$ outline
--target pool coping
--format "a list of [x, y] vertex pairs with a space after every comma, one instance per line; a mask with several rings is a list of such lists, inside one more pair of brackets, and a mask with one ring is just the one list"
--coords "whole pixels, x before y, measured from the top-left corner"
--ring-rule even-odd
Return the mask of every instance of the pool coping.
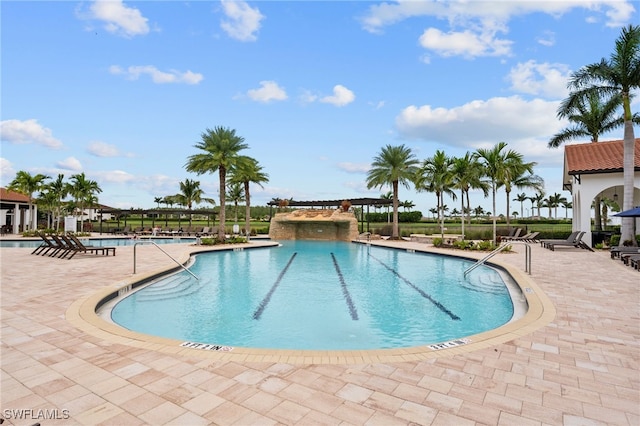
[[[528, 306], [527, 312], [520, 318], [495, 329], [465, 337], [468, 342], [460, 343], [462, 338], [440, 344], [442, 348], [434, 349], [432, 344], [406, 348], [363, 350], [295, 350], [236, 347], [230, 348], [203, 344], [200, 349], [181, 346], [186, 341], [148, 335], [125, 329], [100, 317], [96, 312], [99, 306], [119, 292], [128, 291], [134, 284], [148, 280], [173, 270], [176, 266], [166, 267], [133, 277], [104, 288], [92, 295], [77, 300], [70, 305], [65, 314], [66, 320], [82, 331], [110, 342], [169, 354], [190, 356], [217, 361], [256, 362], [271, 362], [295, 364], [360, 364], [402, 362], [447, 357], [483, 349], [527, 335], [547, 325], [555, 318], [556, 310], [551, 301], [530, 276], [513, 266], [496, 260], [487, 263], [501, 268], [510, 274], [520, 289]], [[263, 242], [257, 245], [195, 246], [177, 259], [183, 265], [194, 255], [199, 253], [240, 248], [247, 249], [276, 246], [277, 242]], [[411, 249], [416, 251], [478, 260], [484, 254], [444, 252], [425, 247], [420, 247], [411, 243]], [[407, 249], [406, 241], [395, 242], [382, 240], [369, 242], [373, 245], [390, 248]]]

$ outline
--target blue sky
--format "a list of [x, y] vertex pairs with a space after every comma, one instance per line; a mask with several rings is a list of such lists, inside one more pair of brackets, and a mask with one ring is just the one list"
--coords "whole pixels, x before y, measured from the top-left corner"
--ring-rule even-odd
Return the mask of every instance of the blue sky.
[[[100, 203], [115, 207], [154, 207], [154, 198], [179, 193], [179, 183], [187, 178], [199, 180], [206, 196], [217, 199], [218, 175], [194, 175], [183, 169], [203, 131], [218, 126], [233, 128], [251, 148], [242, 153], [258, 160], [271, 180], [263, 187], [252, 188], [252, 205], [263, 205], [274, 197], [310, 200], [376, 197], [389, 189], [366, 189], [366, 171], [383, 146], [405, 144], [423, 161], [439, 149], [454, 157], [501, 141], [538, 164], [534, 171], [545, 179], [547, 193], [571, 194], [561, 191], [563, 149], [547, 149], [548, 138], [569, 124], [556, 118], [557, 107], [567, 93], [566, 84], [571, 72], [610, 55], [622, 25], [639, 22], [638, 2], [626, 1], [397, 1], [380, 2], [358, 1], [106, 1], [1, 1], [1, 123], [0, 182], [4, 187], [21, 170], [55, 177], [83, 172], [101, 186]], [[427, 216], [436, 203], [434, 195], [400, 187], [400, 200], [410, 200]], [[491, 210], [491, 200], [472, 193], [471, 205]], [[504, 213], [504, 193], [498, 195], [498, 213]], [[602, 140], [623, 138], [621, 129]], [[449, 208], [459, 207], [459, 201], [445, 200]]]

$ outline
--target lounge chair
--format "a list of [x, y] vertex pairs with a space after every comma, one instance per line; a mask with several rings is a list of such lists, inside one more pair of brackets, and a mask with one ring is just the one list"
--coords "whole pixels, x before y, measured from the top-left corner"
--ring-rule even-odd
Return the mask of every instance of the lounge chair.
[[531, 232], [524, 235], [522, 236], [509, 238], [509, 239], [505, 241], [516, 241], [529, 242], [533, 242], [538, 241], [534, 239], [539, 235], [539, 232]]
[[581, 241], [582, 237], [585, 232], [581, 230], [578, 234], [574, 241], [570, 242], [569, 241], [559, 242], [555, 242], [547, 245], [546, 247], [553, 251], [554, 251], [556, 247], [562, 247], [560, 246], [588, 249], [592, 251], [591, 248]]
[[501, 238], [503, 241], [507, 241], [519, 238], [520, 235], [522, 231], [522, 228], [514, 228], [508, 236], [505, 236]]
[[63, 238], [73, 245], [75, 250], [86, 253], [93, 253], [97, 254], [100, 253], [104, 255], [108, 256], [110, 252], [113, 252], [114, 257], [115, 255], [116, 247], [91, 246], [84, 245], [77, 237], [73, 235], [69, 235], [68, 237], [63, 236]]
[[[59, 236], [52, 234], [51, 237], [60, 248], [59, 250], [48, 256], [55, 256], [59, 258], [66, 258], [69, 254], [69, 259], [73, 258], [77, 252], [75, 249], [75, 245], [63, 239], [62, 236]], [[61, 254], [57, 255], [58, 251]]]
[[574, 231], [565, 239], [564, 240], [560, 239], [544, 239], [540, 240], [540, 243], [542, 247], [548, 248], [547, 245], [555, 243], [560, 243], [565, 242], [572, 243], [576, 238], [580, 232], [581, 231]]
[[615, 246], [610, 249], [611, 258], [613, 259], [619, 257], [620, 257], [625, 254], [634, 253], [632, 254], [639, 253], [640, 253], [640, 247], [624, 247]]
[[37, 254], [43, 256], [53, 250], [52, 254], [49, 256], [53, 255], [63, 248], [59, 245], [52, 239], [50, 239], [44, 234], [38, 232], [38, 234], [43, 241], [40, 246], [33, 250], [31, 254]]
[[196, 236], [208, 236], [210, 233], [210, 227], [203, 227], [203, 229], [198, 233], [196, 233]]

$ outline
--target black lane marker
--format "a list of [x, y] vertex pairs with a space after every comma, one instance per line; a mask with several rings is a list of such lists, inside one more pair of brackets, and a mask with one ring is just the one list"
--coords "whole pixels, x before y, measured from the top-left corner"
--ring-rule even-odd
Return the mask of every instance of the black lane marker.
[[331, 253], [332, 260], [340, 281], [342, 290], [348, 306], [352, 320], [358, 320], [358, 316], [357, 311], [354, 304], [352, 300], [345, 281], [343, 275], [335, 257], [334, 253]]
[[442, 311], [448, 315], [454, 320], [460, 320], [460, 318], [449, 310], [443, 305], [439, 302], [433, 299], [430, 295], [414, 285], [414, 284], [402, 276], [394, 269], [390, 267], [383, 262], [379, 259], [369, 253], [369, 256], [378, 262], [395, 275], [402, 280], [407, 284], [418, 292], [422, 296], [427, 299], [431, 302]]
[[261, 302], [256, 311], [254, 312], [253, 319], [259, 319], [270, 300], [277, 287], [281, 281], [294, 259], [298, 252], [295, 252], [279, 275], [277, 279], [270, 290], [265, 297]]

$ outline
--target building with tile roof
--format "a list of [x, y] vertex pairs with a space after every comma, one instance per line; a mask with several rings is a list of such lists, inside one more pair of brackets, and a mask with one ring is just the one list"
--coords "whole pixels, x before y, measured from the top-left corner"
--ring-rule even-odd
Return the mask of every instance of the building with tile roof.
[[[0, 225], [3, 233], [7, 232], [16, 234], [24, 229], [24, 225], [29, 223], [30, 214], [29, 207], [29, 196], [20, 193], [8, 190], [5, 188], [0, 188]], [[37, 205], [33, 205], [34, 212], [37, 216]]]
[[[572, 192], [573, 212], [573, 231], [586, 231], [582, 241], [592, 244], [591, 219], [591, 206], [596, 196], [605, 197], [617, 201], [619, 205], [623, 206], [623, 165], [624, 149], [622, 140], [616, 140], [603, 142], [566, 145], [564, 156], [563, 185], [564, 189]], [[640, 204], [640, 138], [635, 138], [634, 175], [634, 205]], [[640, 229], [640, 220], [636, 220], [636, 229]]]

